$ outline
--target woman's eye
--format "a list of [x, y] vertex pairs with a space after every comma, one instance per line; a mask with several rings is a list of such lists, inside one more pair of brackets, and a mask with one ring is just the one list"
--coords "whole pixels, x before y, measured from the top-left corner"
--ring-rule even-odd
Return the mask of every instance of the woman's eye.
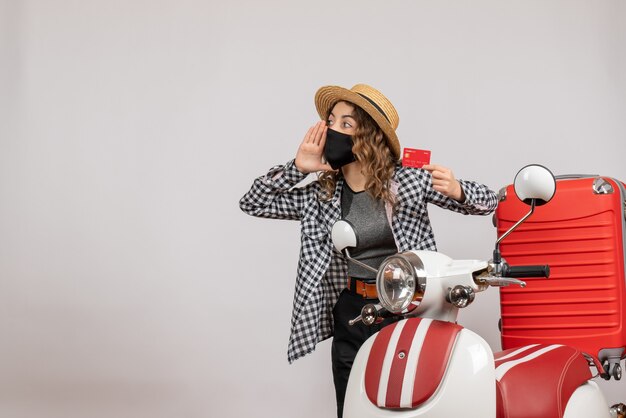
[[327, 125], [330, 126], [333, 124], [333, 120], [329, 119], [327, 121]]
[[352, 125], [350, 123], [346, 122], [344, 122], [343, 127], [344, 128], [352, 128]]

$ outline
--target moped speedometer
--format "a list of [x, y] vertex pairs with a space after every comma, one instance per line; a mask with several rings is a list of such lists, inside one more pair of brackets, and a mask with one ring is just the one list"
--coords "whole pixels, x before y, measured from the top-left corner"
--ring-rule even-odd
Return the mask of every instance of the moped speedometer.
[[422, 261], [414, 252], [406, 252], [388, 257], [381, 265], [378, 271], [377, 278], [377, 289], [379, 298], [382, 305], [389, 311], [396, 314], [400, 313], [408, 307], [410, 303], [424, 294], [426, 285], [424, 270]]

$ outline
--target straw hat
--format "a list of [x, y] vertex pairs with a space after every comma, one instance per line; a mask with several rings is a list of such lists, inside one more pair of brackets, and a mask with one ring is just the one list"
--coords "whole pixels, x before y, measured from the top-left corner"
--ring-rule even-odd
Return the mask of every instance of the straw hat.
[[357, 84], [349, 90], [338, 86], [325, 86], [320, 88], [315, 95], [315, 103], [318, 113], [323, 120], [327, 117], [332, 107], [339, 101], [346, 101], [357, 105], [370, 115], [381, 129], [385, 135], [388, 141], [388, 145], [396, 159], [400, 159], [400, 144], [395, 131], [399, 123], [399, 118], [396, 110], [390, 101], [380, 92], [372, 87], [365, 84]]

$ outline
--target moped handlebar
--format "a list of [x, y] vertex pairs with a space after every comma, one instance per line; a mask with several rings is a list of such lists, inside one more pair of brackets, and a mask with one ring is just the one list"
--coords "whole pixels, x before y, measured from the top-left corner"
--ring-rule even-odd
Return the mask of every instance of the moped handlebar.
[[506, 277], [517, 278], [529, 278], [538, 277], [549, 278], [550, 274], [550, 269], [549, 265], [538, 265], [516, 266], [510, 266], [505, 264], [503, 267], [502, 276]]

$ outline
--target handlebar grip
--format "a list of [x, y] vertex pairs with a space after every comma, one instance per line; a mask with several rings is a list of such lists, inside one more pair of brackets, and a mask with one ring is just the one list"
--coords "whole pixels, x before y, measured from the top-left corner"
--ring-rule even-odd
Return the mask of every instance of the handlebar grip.
[[504, 277], [519, 278], [536, 278], [538, 277], [549, 278], [550, 274], [550, 269], [549, 265], [519, 266], [507, 266], [503, 270], [502, 274]]

